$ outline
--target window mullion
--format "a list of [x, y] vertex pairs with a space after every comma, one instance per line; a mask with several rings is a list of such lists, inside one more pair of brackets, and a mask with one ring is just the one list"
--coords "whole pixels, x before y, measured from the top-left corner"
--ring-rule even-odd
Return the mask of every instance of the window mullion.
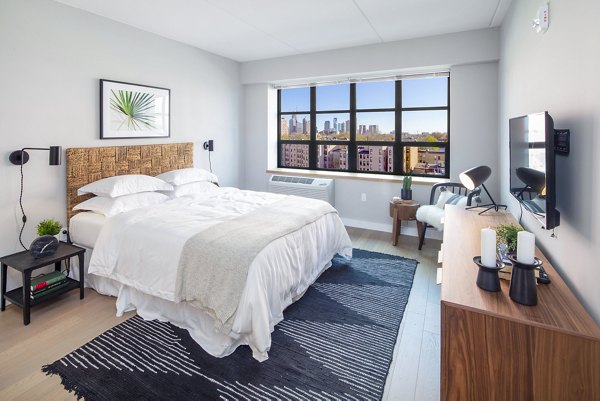
[[350, 136], [348, 148], [348, 153], [347, 157], [348, 163], [348, 171], [353, 172], [358, 172], [357, 163], [357, 155], [356, 132], [356, 84], [351, 82], [350, 87]]
[[318, 149], [316, 139], [317, 135], [316, 116], [316, 87], [312, 86], [310, 89], [310, 133], [309, 156], [309, 168], [313, 170], [317, 169], [317, 163]]
[[277, 92], [277, 109], [278, 113], [277, 114], [278, 118], [277, 123], [277, 164], [278, 168], [282, 168], [282, 153], [281, 149], [282, 145], [281, 138], [281, 116], [282, 118], [281, 111], [281, 88]]
[[402, 134], [402, 80], [397, 80], [395, 83], [395, 139], [393, 147], [393, 174], [404, 174], [403, 159], [404, 161], [403, 153], [405, 149], [401, 146]]

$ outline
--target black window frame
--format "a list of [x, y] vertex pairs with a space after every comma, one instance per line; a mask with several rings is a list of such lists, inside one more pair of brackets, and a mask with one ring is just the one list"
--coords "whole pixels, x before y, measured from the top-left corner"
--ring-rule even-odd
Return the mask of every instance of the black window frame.
[[[372, 174], [388, 176], [404, 176], [404, 153], [407, 148], [414, 147], [443, 148], [445, 157], [445, 174], [412, 174], [416, 177], [440, 178], [448, 179], [450, 175], [450, 76], [447, 74], [447, 99], [446, 106], [418, 107], [402, 107], [402, 79], [395, 80], [395, 107], [389, 108], [356, 109], [356, 82], [350, 82], [349, 109], [345, 110], [316, 110], [316, 85], [310, 85], [310, 110], [294, 111], [281, 111], [281, 90], [286, 88], [277, 89], [277, 164], [278, 168], [319, 171], [366, 174]], [[439, 109], [447, 112], [447, 142], [418, 142], [402, 141], [402, 116], [404, 112], [423, 111], [438, 111]], [[365, 112], [395, 112], [395, 134], [394, 141], [356, 141], [357, 121], [357, 113]], [[357, 154], [358, 146], [391, 146], [393, 150], [393, 172], [368, 171], [358, 170], [358, 159]], [[348, 113], [350, 118], [350, 140], [317, 140], [316, 115], [321, 114], [334, 114], [337, 113]], [[310, 116], [310, 140], [281, 140], [281, 118], [288, 115], [290, 119], [293, 114]], [[338, 145], [347, 146], [347, 170], [323, 168], [318, 167], [318, 145]], [[307, 145], [309, 149], [309, 167], [282, 166], [282, 148], [283, 144], [296, 144]]]

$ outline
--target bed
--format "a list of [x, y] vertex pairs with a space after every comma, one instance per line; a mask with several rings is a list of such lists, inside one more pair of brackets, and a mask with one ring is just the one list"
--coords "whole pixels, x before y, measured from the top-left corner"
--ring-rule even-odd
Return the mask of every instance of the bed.
[[[78, 188], [97, 179], [115, 175], [132, 174], [156, 175], [170, 170], [192, 166], [193, 144], [178, 144], [120, 147], [67, 149], [67, 208], [71, 238], [73, 242], [90, 250], [86, 263], [86, 285], [103, 294], [116, 297], [117, 315], [135, 309], [141, 317], [169, 322], [188, 330], [194, 340], [213, 356], [223, 357], [232, 353], [238, 346], [249, 345], [256, 360], [263, 361], [268, 358], [274, 326], [283, 319], [283, 310], [303, 295], [306, 290], [330, 264], [335, 253], [351, 258], [351, 242], [337, 213], [326, 213], [301, 227], [271, 241], [258, 252], [250, 264], [231, 318], [226, 322], [203, 304], [187, 298], [181, 299], [176, 290], [181, 283], [180, 276], [174, 273], [185, 252], [191, 234], [196, 232], [213, 233], [277, 205], [292, 201], [280, 195], [227, 188], [220, 188], [208, 194], [179, 198], [151, 208], [136, 210], [107, 218], [91, 212], [74, 213], [72, 207], [86, 198], [77, 195]], [[234, 254], [241, 241], [236, 241], [223, 255]]]

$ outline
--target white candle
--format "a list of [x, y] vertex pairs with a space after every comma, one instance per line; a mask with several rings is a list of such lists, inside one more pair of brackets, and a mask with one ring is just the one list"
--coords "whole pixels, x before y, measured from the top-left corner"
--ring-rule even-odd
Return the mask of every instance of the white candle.
[[496, 267], [496, 231], [492, 229], [488, 228], [481, 229], [481, 262], [483, 266], [490, 267]]
[[535, 234], [525, 231], [520, 231], [517, 235], [517, 261], [524, 264], [533, 264], [535, 255]]

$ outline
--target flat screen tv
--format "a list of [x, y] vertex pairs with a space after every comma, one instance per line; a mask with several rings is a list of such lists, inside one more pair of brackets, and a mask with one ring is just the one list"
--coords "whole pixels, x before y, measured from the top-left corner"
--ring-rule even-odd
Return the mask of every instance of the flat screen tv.
[[553, 120], [547, 111], [509, 119], [510, 152], [510, 192], [521, 204], [525, 209], [532, 213], [542, 224], [545, 229], [552, 229], [560, 224], [560, 214], [556, 208], [555, 147], [555, 140]]

